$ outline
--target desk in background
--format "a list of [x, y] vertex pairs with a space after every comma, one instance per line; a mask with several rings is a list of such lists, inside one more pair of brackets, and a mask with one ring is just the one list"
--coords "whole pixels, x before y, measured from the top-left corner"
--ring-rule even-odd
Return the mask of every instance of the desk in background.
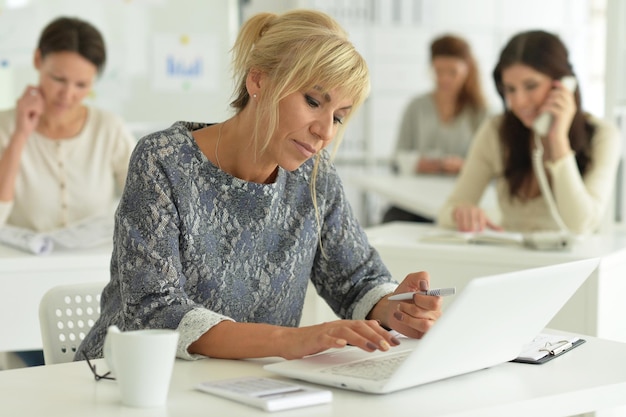
[[[350, 177], [346, 182], [366, 193], [371, 192], [387, 200], [390, 204], [412, 213], [428, 218], [434, 219], [454, 188], [456, 176], [432, 175], [411, 175], [407, 176], [386, 174], [376, 175], [372, 174], [364, 175]], [[494, 221], [499, 221], [500, 216], [494, 187], [488, 187], [481, 201], [481, 205]]]
[[[400, 281], [410, 272], [425, 270], [430, 273], [432, 287], [456, 286], [460, 291], [469, 280], [475, 277], [595, 257], [601, 258], [600, 265], [549, 324], [553, 328], [626, 342], [626, 304], [623, 299], [626, 292], [626, 232], [619, 230], [591, 236], [585, 240], [576, 243], [571, 251], [538, 251], [516, 246], [434, 243], [421, 241], [420, 237], [437, 230], [435, 226], [423, 224], [396, 222], [366, 229], [370, 242], [379, 252], [383, 260], [395, 278]], [[453, 301], [447, 296], [443, 304]], [[528, 306], [532, 309], [532, 299]]]
[[108, 244], [88, 249], [76, 250], [55, 249], [50, 255], [39, 256], [23, 251], [0, 245], [0, 284], [2, 289], [3, 299], [0, 308], [0, 352], [41, 349], [42, 345], [38, 315], [39, 303], [44, 293], [53, 286], [67, 284], [86, 282], [105, 282], [109, 280], [109, 268], [112, 246]]
[[[385, 395], [366, 394], [331, 388], [334, 397], [331, 404], [291, 410], [282, 414], [290, 416], [343, 417], [353, 415], [364, 417], [386, 415], [436, 417], [495, 417], [564, 416], [617, 407], [626, 403], [626, 344], [588, 337], [587, 342], [561, 357], [540, 366], [514, 363], [506, 363], [487, 369]], [[194, 386], [201, 381], [253, 375], [276, 377], [262, 369], [262, 365], [276, 359], [242, 361], [210, 359], [187, 361], [176, 359], [166, 407], [139, 409], [121, 406], [117, 382], [107, 380], [95, 381], [85, 361], [0, 372], [0, 415], [10, 416], [19, 415], [57, 417], [144, 416], [148, 417], [265, 416], [270, 414], [254, 408], [194, 390]], [[97, 369], [104, 372], [107, 368], [103, 360], [97, 360]], [[607, 412], [596, 415], [619, 415]]]

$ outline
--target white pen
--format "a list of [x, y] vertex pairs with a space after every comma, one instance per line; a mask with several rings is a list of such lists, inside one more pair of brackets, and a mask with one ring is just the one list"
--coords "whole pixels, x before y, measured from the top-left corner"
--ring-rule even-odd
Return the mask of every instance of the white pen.
[[388, 298], [388, 300], [392, 301], [411, 300], [415, 294], [435, 296], [444, 296], [453, 295], [457, 292], [455, 287], [450, 287], [448, 288], [442, 288], [432, 289], [425, 291], [420, 291], [404, 293], [393, 295]]

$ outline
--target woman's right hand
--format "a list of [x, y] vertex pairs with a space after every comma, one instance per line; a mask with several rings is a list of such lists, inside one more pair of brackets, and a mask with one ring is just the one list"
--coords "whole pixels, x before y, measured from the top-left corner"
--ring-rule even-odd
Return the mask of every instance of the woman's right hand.
[[295, 359], [314, 354], [333, 348], [342, 348], [348, 345], [355, 346], [369, 352], [380, 350], [385, 351], [400, 344], [399, 340], [379, 324], [377, 320], [337, 320], [316, 325], [294, 328], [283, 328], [284, 332], [279, 338], [281, 349], [280, 356], [286, 359]]
[[500, 226], [492, 222], [481, 208], [471, 204], [464, 204], [456, 207], [453, 213], [454, 220], [457, 226], [457, 229], [462, 232], [477, 232], [482, 231], [486, 228], [502, 231], [503, 230]]
[[44, 111], [44, 99], [39, 88], [28, 85], [24, 92], [17, 102], [16, 111], [16, 133], [19, 133], [27, 137], [35, 130]]

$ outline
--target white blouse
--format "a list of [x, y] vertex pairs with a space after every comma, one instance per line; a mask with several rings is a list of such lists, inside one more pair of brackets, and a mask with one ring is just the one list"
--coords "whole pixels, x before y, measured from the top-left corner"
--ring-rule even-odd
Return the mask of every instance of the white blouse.
[[[39, 232], [47, 232], [93, 216], [111, 216], [126, 178], [130, 156], [136, 141], [119, 116], [89, 106], [86, 123], [81, 132], [73, 138], [52, 140], [34, 131], [28, 140], [23, 151], [15, 186], [14, 200], [10, 202], [0, 202], [0, 227], [6, 224]], [[15, 109], [0, 112], [0, 154], [7, 147], [15, 127]]]

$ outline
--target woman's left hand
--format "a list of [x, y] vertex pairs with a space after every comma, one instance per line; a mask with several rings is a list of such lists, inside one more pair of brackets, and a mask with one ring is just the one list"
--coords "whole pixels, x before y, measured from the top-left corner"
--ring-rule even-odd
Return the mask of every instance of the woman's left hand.
[[[407, 301], [390, 301], [386, 297], [380, 300], [372, 310], [369, 318], [377, 319], [387, 327], [395, 330], [409, 337], [420, 338], [427, 332], [441, 315], [442, 299], [438, 296], [423, 295], [415, 294], [411, 300]], [[429, 274], [423, 271], [409, 274], [397, 288], [394, 294], [419, 291], [426, 291], [429, 287]]]

